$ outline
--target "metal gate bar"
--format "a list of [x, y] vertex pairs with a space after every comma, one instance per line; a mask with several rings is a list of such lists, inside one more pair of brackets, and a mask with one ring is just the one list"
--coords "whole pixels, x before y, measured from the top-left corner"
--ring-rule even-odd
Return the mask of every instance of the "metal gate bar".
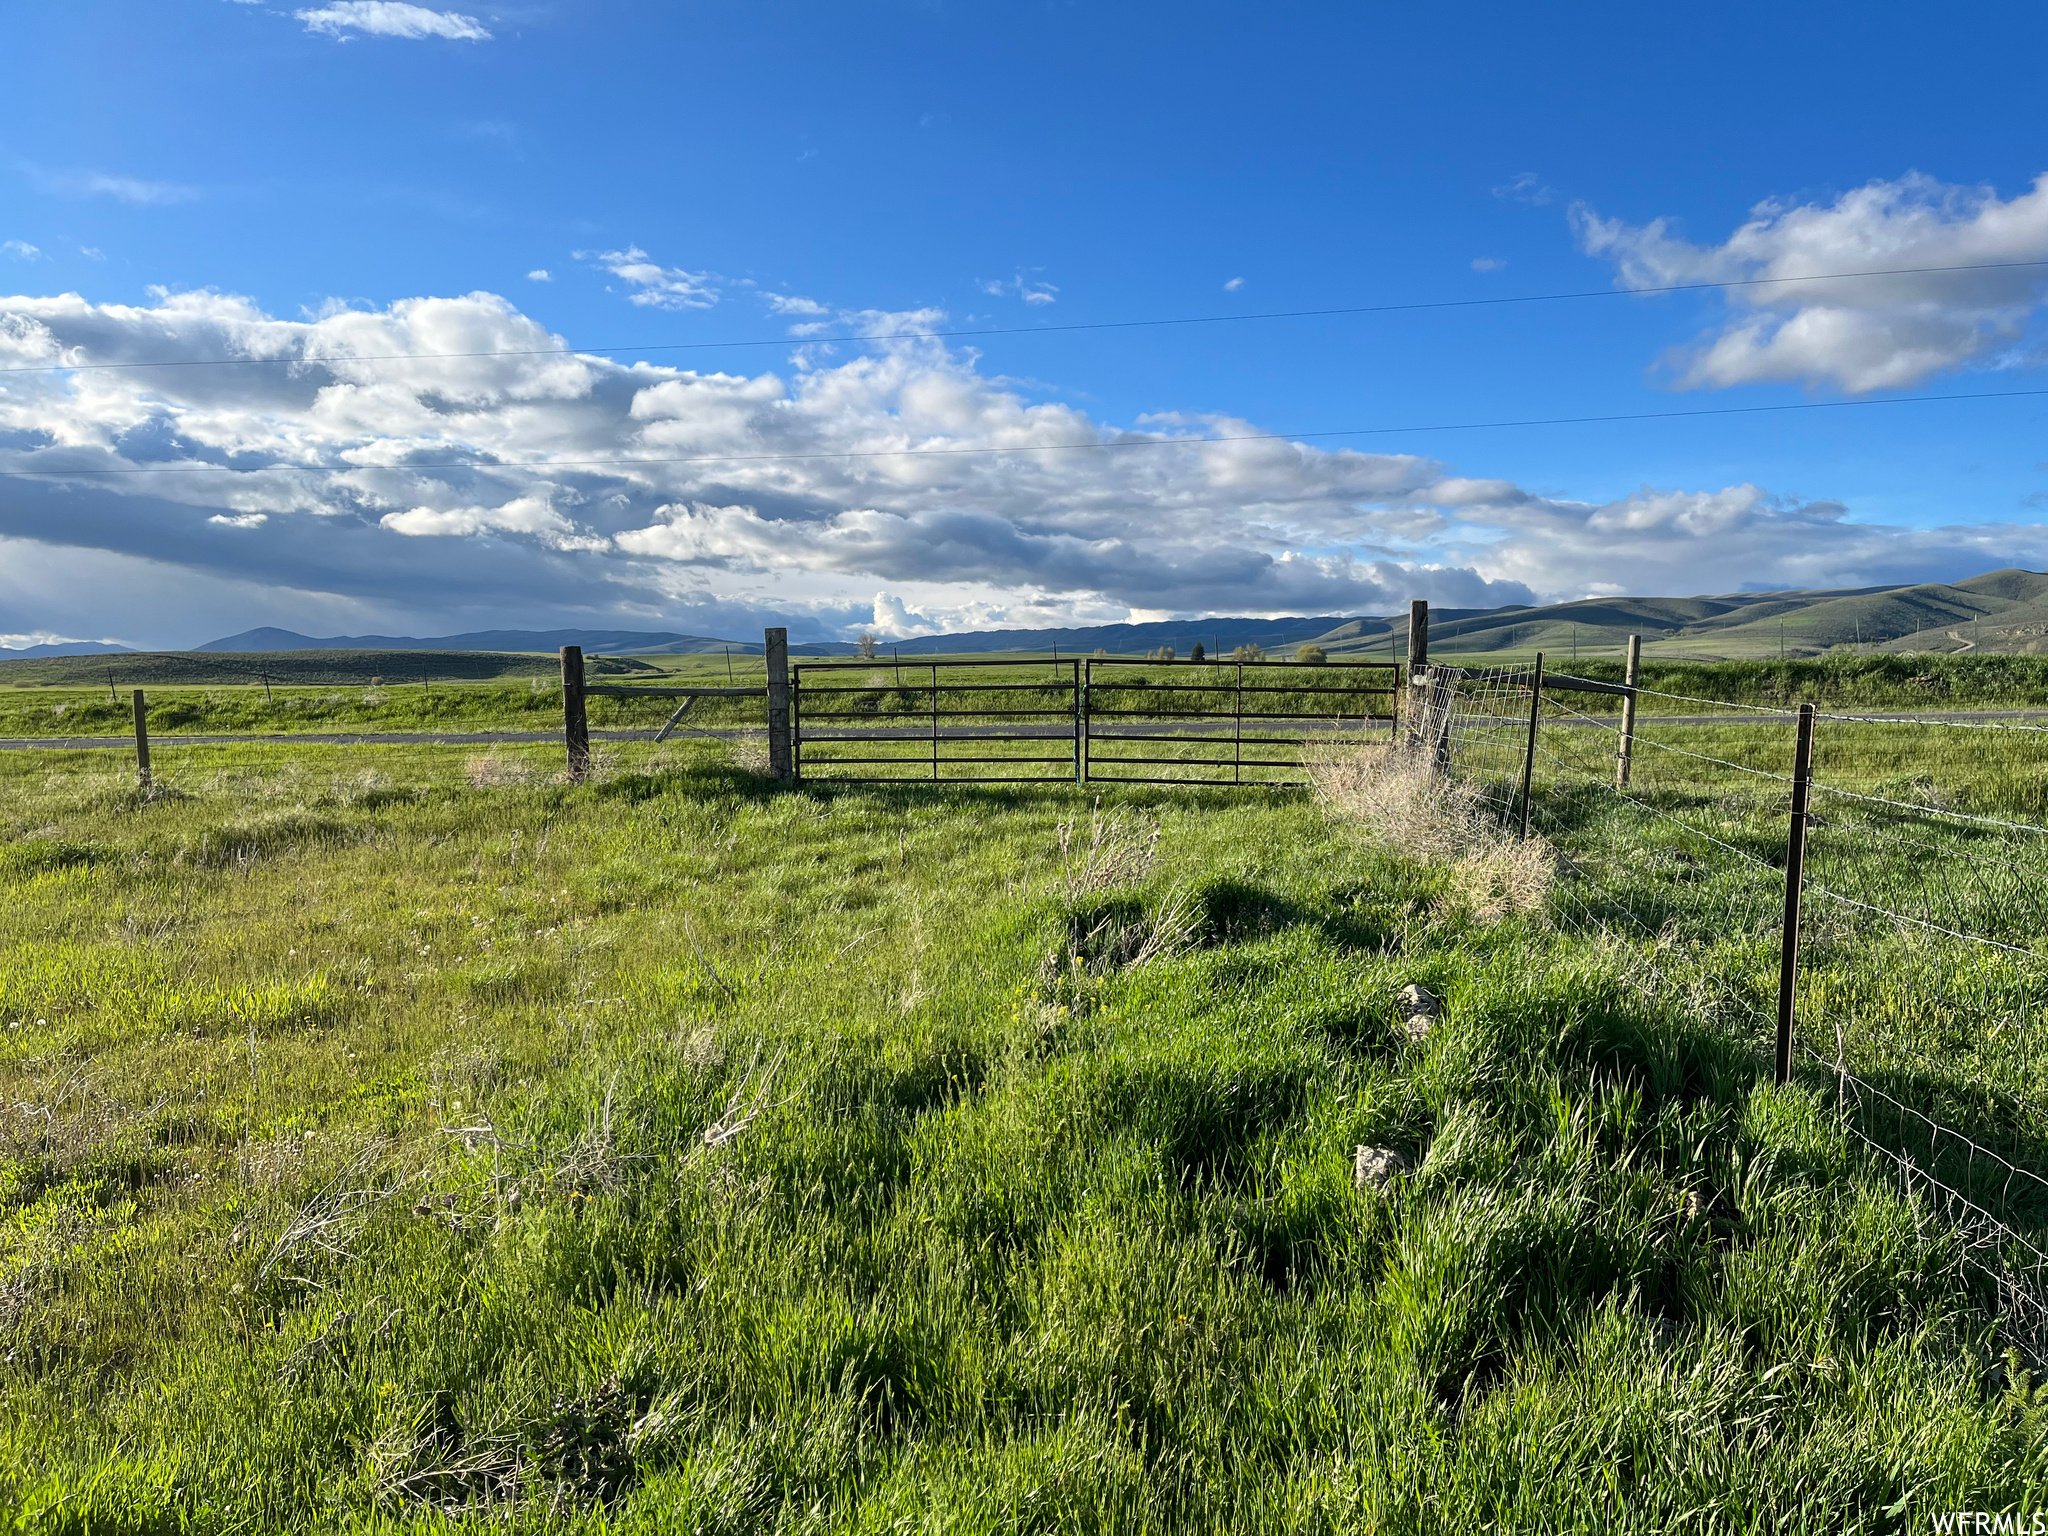
[[[1300, 785], [1300, 777], [1259, 776], [1246, 780], [1245, 770], [1302, 770], [1300, 757], [1247, 756], [1245, 751], [1286, 747], [1365, 745], [1393, 737], [1368, 734], [1377, 725], [1390, 729], [1399, 705], [1401, 668], [1389, 663], [1226, 661], [1204, 662], [1095, 658], [1087, 663], [1085, 682], [1088, 780], [1109, 783]], [[1172, 679], [1172, 668], [1207, 668], [1209, 677], [1180, 683]], [[1119, 769], [1151, 768], [1152, 774], [1096, 772], [1096, 764]], [[1118, 682], [1118, 670], [1143, 669], [1149, 675]], [[1160, 723], [1158, 731], [1132, 729], [1140, 720]], [[1228, 770], [1228, 777], [1195, 776]], [[1292, 681], [1265, 680], [1291, 675]]]
[[[925, 676], [907, 680], [899, 663], [867, 660], [802, 663], [792, 669], [792, 730], [801, 777], [836, 783], [1074, 783], [1082, 777], [1081, 665], [1078, 659], [1049, 662], [1002, 659], [922, 662], [914, 669]], [[820, 674], [886, 670], [893, 680], [861, 684], [817, 680]], [[1036, 681], [980, 680], [990, 669], [1027, 674], [1049, 668], [1052, 675]], [[839, 701], [855, 697], [874, 698], [874, 708], [842, 708]], [[1022, 693], [1064, 701], [1050, 705], [1010, 697]], [[1065, 772], [996, 772], [1000, 767], [1026, 770], [1059, 766]], [[903, 770], [895, 773], [844, 773], [845, 768]], [[989, 751], [989, 747], [1014, 742], [1018, 751]], [[905, 708], [883, 709], [891, 694]], [[1048, 756], [1047, 747], [1065, 748]], [[804, 707], [817, 699], [824, 707]]]

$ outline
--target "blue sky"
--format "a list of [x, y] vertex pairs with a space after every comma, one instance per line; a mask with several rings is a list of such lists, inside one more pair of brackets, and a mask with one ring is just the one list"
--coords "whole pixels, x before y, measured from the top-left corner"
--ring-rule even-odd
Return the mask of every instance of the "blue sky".
[[[1775, 7], [1627, 8], [844, 4], [259, 4], [233, 0], [27, 0], [9, 9], [10, 91], [0, 98], [0, 369], [0, 573], [0, 636], [185, 644], [262, 622], [322, 633], [584, 623], [741, 634], [774, 617], [811, 636], [1231, 612], [1386, 612], [1414, 593], [1454, 604], [1958, 577], [2004, 564], [2048, 565], [2048, 397], [1520, 429], [1044, 452], [1071, 442], [1256, 435], [2046, 388], [2039, 317], [2048, 266], [1457, 310], [846, 345], [812, 337], [1058, 325], [1579, 291], [1881, 268], [2048, 261], [2048, 137], [2036, 77], [2048, 23], [2036, 8]], [[250, 358], [260, 364], [64, 372], [63, 363]], [[756, 340], [773, 346], [637, 353], [608, 347]], [[431, 358], [564, 345], [575, 357]]]

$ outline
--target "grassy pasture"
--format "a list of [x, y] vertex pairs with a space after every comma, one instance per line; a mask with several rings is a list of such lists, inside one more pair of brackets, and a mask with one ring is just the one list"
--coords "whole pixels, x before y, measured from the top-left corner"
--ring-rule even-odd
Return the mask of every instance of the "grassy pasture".
[[[167, 752], [169, 793], [144, 801], [104, 754], [37, 751], [0, 756], [0, 1396], [0, 1505], [22, 1530], [450, 1529], [703, 1530], [1904, 1529], [1928, 1508], [2037, 1506], [2048, 1491], [2048, 1405], [2000, 1354], [1991, 1295], [1958, 1267], [1955, 1234], [1842, 1132], [1830, 1083], [1773, 1088], [1745, 1043], [1770, 1008], [1776, 933], [1735, 915], [1761, 879], [1574, 786], [1601, 765], [1598, 739], [1556, 730], [1540, 813], [1585, 872], [1560, 881], [1551, 915], [1482, 921], [1436, 870], [1393, 856], [1297, 795], [942, 789], [777, 792], [709, 740], [614, 748], [600, 783], [558, 784], [558, 749], [270, 746]], [[1645, 783], [1647, 801], [1767, 853], [1772, 805], [1701, 774]], [[1877, 931], [1829, 934], [1817, 974], [1853, 977], [1898, 954]], [[1645, 938], [1600, 938], [1571, 919], [1601, 901], [1663, 918]], [[1354, 1187], [1355, 1146], [1399, 1149], [1417, 1169], [1383, 1193]], [[1416, 981], [1446, 1000], [1426, 1039], [1402, 1032], [1394, 993]], [[1765, 763], [1774, 744], [1692, 731], [1687, 745]]]

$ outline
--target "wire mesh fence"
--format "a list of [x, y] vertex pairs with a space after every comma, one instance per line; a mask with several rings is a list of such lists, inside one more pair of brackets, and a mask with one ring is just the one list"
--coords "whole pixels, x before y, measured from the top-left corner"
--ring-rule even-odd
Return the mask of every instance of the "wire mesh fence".
[[[1954, 1224], [1959, 1265], [1996, 1300], [2009, 1341], [2048, 1363], [2048, 734], [2031, 723], [1819, 712], [1815, 723], [1793, 1006], [1795, 1075], [1831, 1096], [1841, 1127], [1930, 1212]], [[1472, 787], [1504, 822], [1525, 814], [1558, 854], [1553, 920], [1632, 943], [1655, 964], [1723, 983], [1717, 1019], [1761, 1052], [1769, 1049], [1775, 970], [1788, 908], [1786, 858], [1795, 785], [1796, 717], [1782, 709], [1639, 689], [1626, 787], [1617, 782], [1625, 726], [1613, 700], [1536, 685], [1536, 672], [1435, 670], [1418, 684], [1417, 729], [1408, 745]]]

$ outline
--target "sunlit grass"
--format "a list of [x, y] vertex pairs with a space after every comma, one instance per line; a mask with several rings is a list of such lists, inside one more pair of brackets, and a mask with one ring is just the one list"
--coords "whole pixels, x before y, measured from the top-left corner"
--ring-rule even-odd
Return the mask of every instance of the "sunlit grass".
[[[1661, 950], [1533, 916], [1486, 921], [1443, 871], [1382, 849], [1296, 793], [1127, 792], [1102, 804], [1075, 790], [778, 791], [707, 741], [620, 748], [597, 783], [561, 784], [559, 748], [453, 749], [177, 749], [154, 799], [91, 753], [0, 758], [0, 995], [9, 1011], [0, 1256], [0, 1501], [29, 1530], [439, 1528], [456, 1504], [532, 1529], [1465, 1529], [1887, 1526], [1890, 1510], [2038, 1500], [2048, 1465], [2039, 1410], [2005, 1371], [1989, 1297], [1959, 1270], [1953, 1232], [1857, 1152], [1824, 1085], [1771, 1089], [1743, 1041], [1768, 1009], [1772, 934], [1726, 922], [1723, 877], [1615, 840], [1612, 860], [1679, 923]], [[1396, 1148], [1416, 1169], [1384, 1195], [1353, 1184], [1357, 1146]], [[1445, 999], [1425, 1039], [1401, 1030], [1396, 991], [1416, 981]]]

